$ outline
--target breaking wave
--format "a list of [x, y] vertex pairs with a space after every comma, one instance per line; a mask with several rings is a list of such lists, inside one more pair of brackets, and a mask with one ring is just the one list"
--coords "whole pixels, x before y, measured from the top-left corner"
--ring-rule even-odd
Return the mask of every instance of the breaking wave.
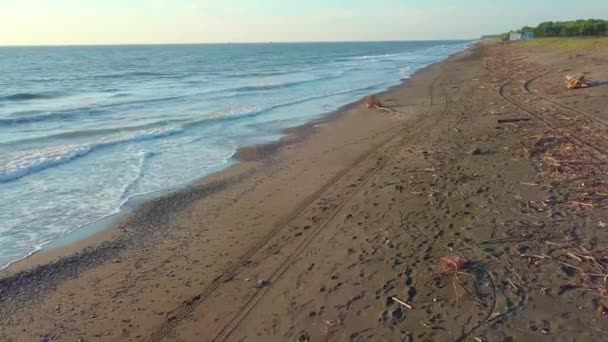
[[22, 151], [0, 159], [0, 183], [12, 181], [37, 172], [66, 163], [88, 154], [97, 149], [123, 143], [140, 141], [154, 139], [179, 133], [183, 130], [180, 126], [174, 128], [158, 129], [142, 132], [130, 136], [122, 137], [107, 138], [95, 143], [85, 144], [70, 144], [44, 148], [31, 151]]

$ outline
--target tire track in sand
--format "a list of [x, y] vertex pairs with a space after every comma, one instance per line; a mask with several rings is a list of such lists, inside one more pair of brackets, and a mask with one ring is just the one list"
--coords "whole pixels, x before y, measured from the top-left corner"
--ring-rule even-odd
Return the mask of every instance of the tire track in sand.
[[[513, 80], [509, 80], [501, 85], [498, 90], [498, 95], [519, 109], [538, 119], [548, 127], [553, 129], [560, 128], [557, 124], [551, 121], [544, 115], [538, 112], [533, 108], [522, 103], [516, 100], [512, 97], [506, 94], [506, 88], [513, 83]], [[581, 144], [586, 145], [591, 147], [601, 154], [608, 154], [608, 149], [597, 144], [596, 142], [590, 141], [589, 137], [584, 138], [579, 136], [572, 135], [571, 138]], [[544, 74], [525, 81], [524, 86], [545, 75], [549, 73]], [[583, 115], [593, 118], [595, 117], [587, 113]], [[567, 108], [559, 104], [556, 104], [560, 107]], [[538, 96], [532, 93], [529, 93], [531, 95]], [[574, 112], [579, 113], [576, 109]], [[539, 95], [538, 98], [543, 99]]]
[[[372, 157], [385, 146], [390, 144], [407, 127], [407, 123], [391, 130], [386, 138], [356, 159], [353, 163], [333, 177], [318, 190], [303, 201], [287, 216], [281, 220], [261, 239], [257, 242], [244, 254], [229, 267], [225, 270], [198, 294], [173, 311], [174, 314], [150, 334], [147, 340], [155, 342], [164, 340], [183, 321], [189, 318], [195, 309], [202, 304], [226, 282], [230, 280], [245, 263], [265, 246], [278, 234], [301, 215], [305, 210], [309, 208], [335, 185], [347, 177], [352, 170]], [[385, 165], [390, 158], [385, 156], [382, 163], [374, 168], [351, 192], [350, 196], [344, 196], [342, 200], [329, 215], [329, 219], [324, 220], [306, 237], [289, 257], [281, 265], [273, 274], [277, 278], [288, 269], [289, 265], [305, 247], [309, 245], [316, 235], [340, 210], [350, 197], [354, 194], [376, 173]], [[238, 324], [263, 296], [270, 287], [258, 291], [248, 302], [250, 307], [242, 307], [229, 323], [216, 336], [213, 340], [216, 341], [226, 337], [236, 328]], [[420, 121], [411, 130], [418, 133], [424, 120]], [[392, 157], [401, 145], [401, 142], [393, 147], [389, 153]], [[443, 109], [443, 115], [448, 111], [447, 104]], [[432, 86], [434, 88], [436, 83], [434, 79]], [[433, 91], [431, 87], [430, 91], [431, 95]]]
[[[394, 140], [399, 142], [390, 148], [387, 156], [383, 158], [381, 163], [367, 173], [357, 187], [351, 191], [351, 193], [343, 199], [330, 215], [320, 222], [314, 229], [312, 233], [308, 235], [271, 275], [269, 285], [255, 293], [235, 315], [231, 320], [212, 340], [213, 342], [220, 341], [224, 341], [229, 338], [239, 325], [248, 315], [253, 310], [257, 304], [288, 269], [291, 264], [296, 261], [299, 255], [306, 250], [318, 235], [342, 210], [348, 202], [364, 188], [375, 175], [386, 167], [396, 156], [407, 139], [412, 138], [409, 136], [393, 136], [387, 144]], [[445, 116], [449, 110], [450, 103], [449, 98], [446, 92], [445, 100], [445, 104], [441, 112], [441, 117]], [[430, 92], [432, 95], [437, 82], [441, 74], [433, 80]], [[422, 133], [420, 127], [412, 130], [414, 135]], [[417, 126], [423, 126], [420, 122]]]
[[269, 241], [285, 228], [317, 200], [337, 183], [348, 175], [348, 173], [361, 163], [369, 158], [394, 138], [398, 129], [393, 129], [389, 135], [390, 137], [377, 144], [357, 159], [353, 163], [333, 177], [318, 190], [303, 201], [287, 216], [281, 220], [265, 235], [252, 246], [238, 259], [228, 268], [225, 270], [197, 295], [188, 300], [180, 307], [173, 311], [174, 315], [168, 319], [151, 334], [148, 340], [154, 342], [161, 341], [184, 320], [187, 319], [194, 309], [203, 303], [224, 283], [229, 281], [246, 262], [255, 254], [268, 244]]
[[592, 120], [605, 126], [608, 126], [608, 121], [581, 110], [575, 108], [567, 105], [562, 104], [551, 98], [539, 92], [538, 90], [534, 91], [531, 87], [532, 83], [541, 79], [547, 76], [552, 73], [556, 70], [556, 66], [552, 64], [549, 71], [537, 77], [528, 80], [523, 84], [523, 88], [525, 92], [538, 98], [548, 102], [561, 108], [566, 110], [586, 117]]

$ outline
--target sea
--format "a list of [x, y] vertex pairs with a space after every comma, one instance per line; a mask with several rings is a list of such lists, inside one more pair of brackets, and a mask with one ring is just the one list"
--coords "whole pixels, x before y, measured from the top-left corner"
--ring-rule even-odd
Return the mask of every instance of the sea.
[[178, 187], [228, 167], [236, 162], [233, 156], [239, 147], [279, 140], [285, 129], [312, 121], [364, 96], [382, 91], [399, 84], [418, 70], [467, 48], [472, 41], [418, 41], [408, 42], [254, 44], [31, 47], [0, 47], [0, 269], [34, 253], [57, 240], [119, 212], [130, 199]]

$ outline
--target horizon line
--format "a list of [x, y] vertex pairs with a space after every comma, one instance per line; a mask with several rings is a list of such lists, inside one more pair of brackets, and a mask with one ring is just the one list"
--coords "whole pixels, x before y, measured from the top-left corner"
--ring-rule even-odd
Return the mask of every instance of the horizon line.
[[464, 38], [462, 39], [421, 39], [399, 40], [354, 40], [332, 41], [267, 41], [245, 42], [202, 42], [180, 43], [101, 43], [49, 44], [20, 44], [6, 45], [0, 44], [0, 48], [27, 47], [95, 47], [112, 46], [116, 47], [121, 46], [171, 46], [204, 45], [235, 45], [274, 44], [317, 44], [356, 43], [388, 43], [411, 42], [426, 42], [449, 41], [469, 41], [478, 40], [481, 38]]

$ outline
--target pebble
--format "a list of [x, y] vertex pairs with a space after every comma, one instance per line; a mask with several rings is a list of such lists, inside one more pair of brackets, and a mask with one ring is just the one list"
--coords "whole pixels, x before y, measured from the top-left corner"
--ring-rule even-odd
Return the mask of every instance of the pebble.
[[266, 286], [270, 285], [270, 281], [267, 279], [259, 279], [257, 283], [258, 287], [262, 288], [264, 287], [268, 287]]

